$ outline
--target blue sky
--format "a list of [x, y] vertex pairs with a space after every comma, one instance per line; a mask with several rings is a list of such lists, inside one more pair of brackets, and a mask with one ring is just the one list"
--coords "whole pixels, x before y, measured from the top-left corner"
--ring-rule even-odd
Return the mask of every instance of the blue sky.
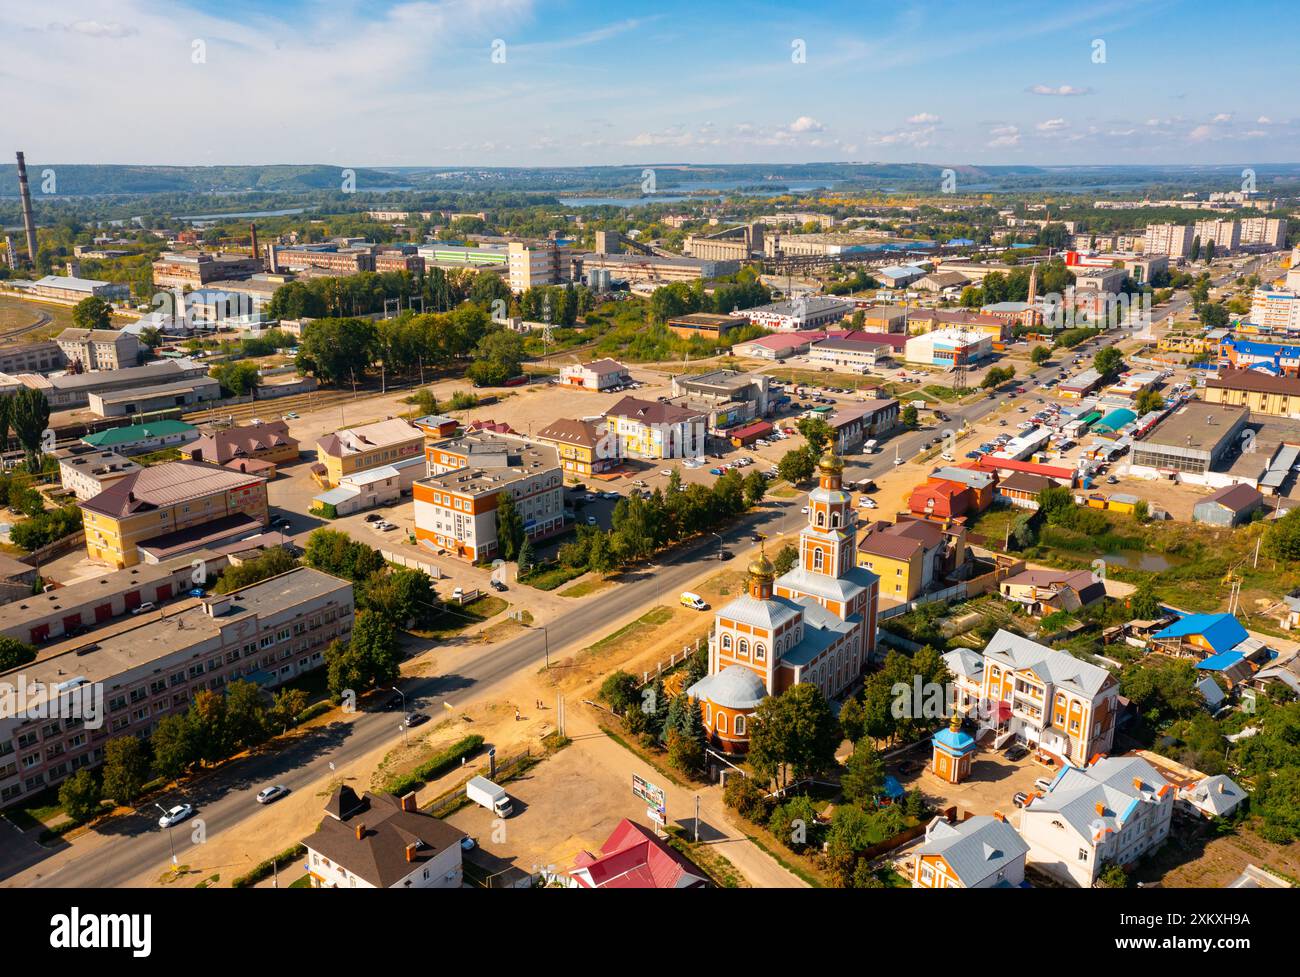
[[709, 3], [705, 2], [597, 3], [580, 0], [431, 0], [415, 2], [284, 0], [60, 0], [54, 5], [0, 2], [0, 78], [16, 93], [0, 121], [0, 144], [48, 162], [213, 163], [321, 162], [342, 165], [554, 165], [665, 162], [921, 161], [939, 163], [1265, 163], [1300, 161], [1300, 133], [1290, 83], [1300, 51], [1288, 4], [1261, 1], [1228, 9], [1208, 2], [1108, 0], [1080, 3]]

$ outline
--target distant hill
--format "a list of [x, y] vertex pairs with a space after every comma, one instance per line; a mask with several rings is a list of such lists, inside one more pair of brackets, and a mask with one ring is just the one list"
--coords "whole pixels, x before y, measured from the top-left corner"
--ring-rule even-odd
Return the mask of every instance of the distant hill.
[[[189, 166], [94, 165], [45, 163], [27, 158], [28, 178], [34, 195], [39, 193], [44, 168], [55, 170], [58, 196], [84, 196], [106, 194], [200, 193], [338, 191], [342, 181], [342, 167], [321, 165]], [[410, 187], [411, 183], [394, 173], [373, 169], [356, 169], [356, 190]], [[0, 197], [16, 197], [18, 193], [16, 163], [0, 164]]]

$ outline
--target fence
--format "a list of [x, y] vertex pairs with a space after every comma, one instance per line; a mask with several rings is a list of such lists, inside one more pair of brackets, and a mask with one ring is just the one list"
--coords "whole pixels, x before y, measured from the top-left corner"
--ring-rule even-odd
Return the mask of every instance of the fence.
[[664, 673], [673, 669], [703, 648], [707, 647], [707, 634], [697, 639], [693, 647], [686, 644], [680, 652], [674, 652], [667, 661], [659, 660], [653, 670], [644, 670], [641, 679], [635, 685], [639, 689], [659, 679]]
[[939, 591], [924, 594], [911, 601], [880, 610], [878, 614], [878, 620], [886, 620], [903, 615], [925, 604], [934, 602], [965, 598], [968, 594], [968, 583], [963, 581]]
[[61, 556], [83, 546], [85, 542], [85, 534], [82, 530], [54, 541], [22, 557], [22, 562], [38, 567], [44, 562], [49, 559]]
[[380, 550], [381, 557], [388, 562], [401, 566], [422, 571], [433, 579], [441, 579], [443, 573], [438, 566], [412, 557], [384, 550]]

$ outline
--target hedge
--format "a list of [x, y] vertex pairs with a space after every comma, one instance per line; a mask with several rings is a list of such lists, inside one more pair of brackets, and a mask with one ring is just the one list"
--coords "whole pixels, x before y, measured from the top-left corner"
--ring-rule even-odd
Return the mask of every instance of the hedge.
[[397, 796], [401, 796], [444, 774], [458, 764], [462, 757], [466, 757], [476, 752], [482, 747], [484, 740], [481, 735], [474, 734], [465, 737], [432, 757], [409, 773], [389, 781], [385, 788], [386, 792]]
[[242, 888], [252, 886], [273, 874], [277, 868], [285, 865], [306, 854], [307, 849], [301, 844], [297, 844], [292, 847], [283, 851], [272, 858], [262, 862], [249, 872], [234, 879], [231, 884], [233, 888]]

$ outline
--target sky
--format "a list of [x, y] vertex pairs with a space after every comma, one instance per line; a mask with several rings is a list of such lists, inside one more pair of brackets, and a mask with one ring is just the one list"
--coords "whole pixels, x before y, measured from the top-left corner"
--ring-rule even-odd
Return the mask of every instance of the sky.
[[1083, 3], [917, 2], [734, 3], [549, 0], [59, 0], [52, 4], [0, 0], [0, 79], [10, 91], [0, 118], [0, 146], [42, 163], [242, 164], [317, 163], [344, 166], [504, 166], [841, 161], [925, 162], [939, 164], [1262, 164], [1300, 161], [1300, 126], [1290, 82], [1300, 51], [1289, 4], [1264, 0], [1228, 7], [1201, 0], [1097, 0]]

